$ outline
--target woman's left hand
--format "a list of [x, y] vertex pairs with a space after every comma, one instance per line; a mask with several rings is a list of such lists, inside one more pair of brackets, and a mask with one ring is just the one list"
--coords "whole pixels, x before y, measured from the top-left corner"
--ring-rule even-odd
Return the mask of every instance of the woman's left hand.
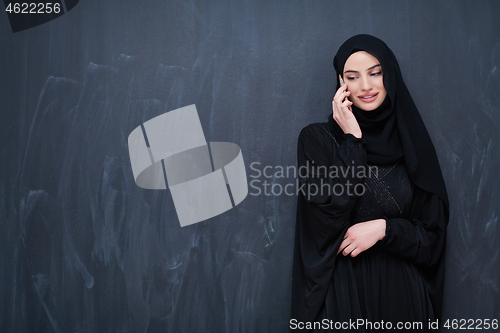
[[385, 237], [386, 225], [386, 219], [375, 219], [377, 220], [372, 220], [355, 224], [348, 228], [345, 234], [342, 242], [337, 253], [337, 254], [341, 253], [345, 256], [355, 257], [362, 252], [370, 248], [377, 243], [377, 242]]

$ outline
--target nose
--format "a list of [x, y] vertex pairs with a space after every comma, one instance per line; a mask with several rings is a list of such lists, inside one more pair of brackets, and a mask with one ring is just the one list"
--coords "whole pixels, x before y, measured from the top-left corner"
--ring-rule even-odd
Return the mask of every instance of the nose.
[[361, 89], [364, 91], [370, 91], [372, 89], [372, 85], [368, 77], [362, 77], [361, 80]]

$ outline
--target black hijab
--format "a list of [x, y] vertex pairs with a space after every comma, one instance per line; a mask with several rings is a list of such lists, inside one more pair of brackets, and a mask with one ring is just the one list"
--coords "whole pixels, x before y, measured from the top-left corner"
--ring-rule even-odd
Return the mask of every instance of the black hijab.
[[[364, 51], [376, 57], [380, 62], [382, 69], [384, 86], [387, 92], [387, 97], [378, 109], [371, 111], [364, 111], [352, 105], [352, 110], [360, 126], [363, 138], [366, 142], [367, 159], [369, 164], [386, 164], [393, 163], [404, 157], [408, 172], [413, 182], [421, 188], [437, 195], [445, 202], [447, 209], [449, 204], [445, 185], [434, 146], [419, 113], [403, 80], [399, 66], [395, 56], [388, 46], [381, 40], [371, 35], [361, 34], [352, 37], [343, 43], [336, 55], [333, 62], [337, 75], [343, 75], [344, 65], [350, 55], [359, 51]], [[343, 132], [331, 116], [329, 122], [333, 128], [338, 139], [342, 140]], [[337, 90], [340, 86], [340, 82], [337, 82]]]

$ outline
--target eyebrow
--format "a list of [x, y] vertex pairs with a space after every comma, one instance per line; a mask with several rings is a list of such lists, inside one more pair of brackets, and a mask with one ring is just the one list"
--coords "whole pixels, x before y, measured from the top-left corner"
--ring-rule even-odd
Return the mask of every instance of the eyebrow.
[[[348, 73], [359, 73], [358, 71], [352, 70], [347, 70], [343, 72], [345, 73], [343, 74]], [[378, 66], [382, 66], [379, 64], [375, 64], [377, 65], [372, 66], [366, 70], [368, 71]]]

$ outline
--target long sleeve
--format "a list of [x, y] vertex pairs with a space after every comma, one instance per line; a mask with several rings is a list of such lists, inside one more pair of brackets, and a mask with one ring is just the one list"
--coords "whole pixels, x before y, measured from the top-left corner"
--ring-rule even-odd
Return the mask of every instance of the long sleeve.
[[[325, 128], [321, 126], [308, 126], [301, 131], [298, 142], [298, 167], [300, 179], [299, 195], [311, 205], [316, 214], [318, 227], [325, 229], [320, 234], [324, 236], [334, 236], [330, 231], [338, 231], [348, 226], [350, 214], [357, 200], [356, 190], [358, 186], [363, 184], [364, 177], [357, 177], [360, 168], [366, 168], [366, 152], [364, 146], [364, 140], [355, 137], [351, 134], [345, 134], [344, 139], [340, 144], [332, 138]], [[328, 242], [328, 237], [324, 237], [323, 241]], [[323, 244], [319, 247], [327, 246], [329, 244]]]
[[444, 203], [439, 197], [435, 195], [415, 187], [412, 205], [408, 218], [392, 218], [386, 219], [387, 223], [386, 228], [386, 236], [379, 242], [386, 251], [421, 265], [430, 266], [439, 262], [444, 248], [446, 231], [446, 216]]
[[355, 205], [357, 198], [352, 192], [348, 193], [346, 187], [349, 182], [351, 187], [363, 183], [363, 178], [354, 178], [352, 172], [345, 172], [361, 166], [366, 166], [366, 151], [364, 145], [364, 140], [358, 139], [350, 134], [344, 135], [342, 142], [336, 141], [323, 124], [314, 124], [308, 126], [301, 131], [298, 141], [298, 167], [300, 189], [298, 197], [294, 257], [294, 273], [292, 299], [292, 317], [301, 321], [314, 321], [319, 315], [327, 292], [330, 287], [337, 257], [336, 252], [350, 223], [350, 214]]

